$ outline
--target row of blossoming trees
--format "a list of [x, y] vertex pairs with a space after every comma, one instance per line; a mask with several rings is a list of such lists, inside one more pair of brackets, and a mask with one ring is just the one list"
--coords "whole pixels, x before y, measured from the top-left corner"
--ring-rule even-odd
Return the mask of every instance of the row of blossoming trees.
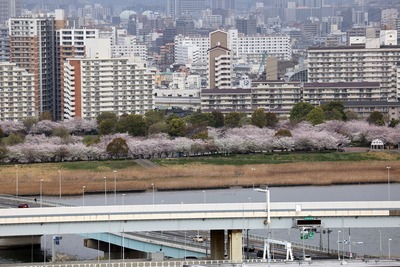
[[[185, 137], [171, 138], [166, 134], [161, 134], [145, 137], [133, 137], [127, 134], [116, 134], [100, 136], [96, 142], [86, 143], [84, 133], [96, 131], [96, 121], [73, 120], [60, 122], [40, 121], [27, 130], [22, 123], [14, 122], [0, 122], [0, 127], [6, 136], [21, 131], [28, 133], [23, 142], [5, 146], [1, 153], [3, 162], [42, 162], [65, 161], [96, 160], [106, 159], [115, 156], [107, 148], [115, 139], [122, 140], [125, 146], [125, 150], [117, 155], [127, 158], [142, 158], [165, 157], [196, 155], [264, 152], [274, 150], [334, 150], [341, 146], [345, 146], [352, 142], [361, 143], [367, 143], [378, 138], [388, 145], [397, 145], [400, 141], [400, 134], [399, 127], [394, 128], [372, 125], [364, 121], [330, 121], [314, 126], [306, 122], [292, 124], [288, 121], [279, 122], [275, 128], [261, 128], [249, 125], [238, 128], [208, 128], [208, 139], [190, 139]], [[48, 136], [48, 133], [61, 126], [69, 132], [69, 136]]]

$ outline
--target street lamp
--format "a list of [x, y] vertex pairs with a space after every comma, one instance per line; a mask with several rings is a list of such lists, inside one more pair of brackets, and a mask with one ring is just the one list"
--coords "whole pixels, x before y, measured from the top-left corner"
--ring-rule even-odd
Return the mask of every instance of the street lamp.
[[154, 183], [151, 183], [152, 189], [152, 203], [154, 206], [155, 198], [154, 194], [155, 188]]
[[382, 257], [382, 239], [381, 230], [379, 230], [379, 242], [380, 240], [379, 244], [380, 252], [380, 257]]
[[340, 235], [341, 231], [339, 229], [338, 234], [338, 239], [337, 237], [338, 250], [337, 248], [338, 255], [338, 260], [340, 260]]
[[105, 205], [107, 205], [107, 182], [106, 177], [102, 177], [104, 178], [104, 184], [105, 188], [104, 186], [105, 198]]
[[83, 195], [83, 200], [82, 198], [83, 202], [83, 206], [85, 206], [85, 197], [84, 199], [85, 195], [85, 187], [87, 186], [83, 185], [85, 186], [82, 186], [83, 193], [82, 197]]
[[202, 193], [203, 191], [203, 203], [206, 203], [206, 191], [203, 190]]
[[252, 201], [251, 197], [248, 197], [249, 203], [252, 203]]
[[42, 207], [42, 187], [43, 179], [41, 179], [40, 182], [40, 207]]
[[61, 199], [62, 194], [61, 179], [62, 181], [61, 176], [61, 172], [62, 171], [58, 170], [59, 176], [59, 198]]
[[390, 171], [391, 167], [388, 166], [387, 168], [388, 172], [387, 176], [388, 174], [388, 201], [390, 201]]
[[114, 200], [116, 206], [117, 203], [116, 188], [116, 177], [117, 171], [115, 170], [113, 171], [114, 175]]
[[122, 194], [122, 205], [124, 205], [124, 200], [125, 194]]
[[17, 198], [19, 194], [17, 193], [19, 193], [18, 190], [18, 179], [19, 181], [18, 176], [18, 165], [15, 165], [16, 169], [16, 196]]
[[388, 257], [390, 260], [391, 256], [391, 240], [393, 239], [389, 238], [388, 241]]

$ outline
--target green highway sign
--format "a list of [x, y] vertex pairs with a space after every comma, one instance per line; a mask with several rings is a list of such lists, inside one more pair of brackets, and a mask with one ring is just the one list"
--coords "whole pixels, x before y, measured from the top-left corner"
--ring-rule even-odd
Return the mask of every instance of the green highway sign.
[[313, 217], [305, 217], [304, 220], [314, 220], [317, 218]]

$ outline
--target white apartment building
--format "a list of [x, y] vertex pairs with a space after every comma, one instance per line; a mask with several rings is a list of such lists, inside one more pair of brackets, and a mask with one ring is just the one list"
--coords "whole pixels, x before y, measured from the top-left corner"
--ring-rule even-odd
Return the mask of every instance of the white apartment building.
[[[275, 56], [281, 60], [292, 60], [292, 49], [290, 36], [281, 34], [263, 36], [259, 35], [251, 36], [245, 36], [239, 35], [236, 29], [232, 29], [228, 31], [228, 49], [230, 49], [234, 58], [245, 58], [250, 62], [260, 62], [263, 54], [266, 50], [269, 56]], [[207, 50], [210, 49], [210, 44], [209, 37], [191, 37], [179, 35], [175, 37], [175, 47], [182, 44], [186, 41], [190, 40], [194, 46], [199, 47], [199, 60], [207, 63]]]
[[379, 82], [381, 87], [380, 92], [380, 99], [392, 101], [399, 99], [399, 86], [398, 65], [400, 61], [400, 47], [394, 39], [398, 37], [391, 31], [387, 31], [381, 34], [381, 38], [366, 38], [366, 43], [363, 45], [359, 45], [335, 47], [312, 47], [308, 49], [308, 82], [315, 83], [350, 82]]
[[199, 48], [193, 44], [191, 40], [185, 40], [180, 44], [176, 46], [175, 47], [175, 64], [179, 64], [192, 65], [193, 63], [197, 63], [199, 60]]
[[56, 54], [58, 63], [56, 66], [56, 80], [57, 88], [61, 89], [56, 91], [57, 99], [57, 109], [58, 113], [55, 118], [63, 118], [63, 110], [64, 82], [63, 84], [64, 76], [64, 65], [68, 58], [84, 58], [86, 55], [86, 43], [88, 39], [92, 39], [99, 38], [99, 31], [96, 29], [61, 29], [56, 31], [57, 49], [57, 54]]
[[282, 117], [289, 115], [290, 111], [295, 104], [301, 100], [301, 82], [263, 81], [265, 82], [253, 82], [250, 89], [205, 89], [201, 91], [201, 108], [203, 112], [210, 112], [214, 110], [218, 110], [224, 113], [239, 112], [243, 112], [249, 115], [252, 114], [255, 109], [263, 108], [266, 112], [272, 112]]
[[314, 105], [319, 105], [324, 102], [335, 101], [339, 100], [344, 102], [349, 101], [377, 101], [381, 100], [381, 91], [379, 82], [349, 82], [327, 83], [320, 83], [304, 83], [303, 88], [303, 100], [310, 103]]
[[0, 120], [5, 121], [21, 121], [27, 118], [37, 116], [35, 104], [35, 91], [34, 74], [30, 74], [24, 68], [17, 67], [15, 63], [4, 62], [0, 62]]
[[138, 44], [135, 36], [128, 35], [124, 36], [122, 35], [118, 35], [117, 38], [111, 46], [111, 51], [112, 57], [132, 57], [139, 58], [142, 62], [146, 62], [147, 58], [147, 49], [146, 45], [142, 44]]
[[127, 114], [143, 114], [154, 108], [153, 98], [154, 80], [154, 74], [145, 68], [128, 58], [86, 58], [84, 59], [69, 59], [64, 68], [65, 72], [64, 81], [64, 118], [69, 119], [75, 117], [86, 119], [95, 119], [101, 112], [113, 112], [118, 115]]

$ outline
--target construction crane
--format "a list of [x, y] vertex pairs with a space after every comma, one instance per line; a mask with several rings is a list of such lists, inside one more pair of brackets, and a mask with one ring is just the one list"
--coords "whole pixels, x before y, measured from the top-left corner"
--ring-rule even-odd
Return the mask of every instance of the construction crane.
[[257, 79], [259, 79], [262, 74], [265, 70], [265, 63], [267, 55], [268, 52], [266, 51], [264, 51], [262, 57], [259, 67], [257, 74]]

